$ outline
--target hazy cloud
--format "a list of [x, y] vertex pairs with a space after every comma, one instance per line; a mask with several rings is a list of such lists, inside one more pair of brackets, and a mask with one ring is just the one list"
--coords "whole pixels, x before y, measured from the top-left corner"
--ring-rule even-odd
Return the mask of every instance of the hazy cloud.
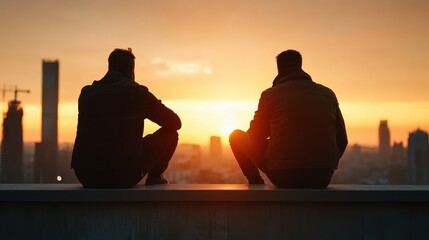
[[209, 65], [196, 61], [189, 61], [185, 62], [179, 61], [170, 61], [158, 58], [152, 59], [152, 63], [156, 65], [155, 74], [161, 76], [168, 76], [176, 74], [192, 75], [197, 74], [203, 74], [208, 75], [212, 74], [212, 69]]

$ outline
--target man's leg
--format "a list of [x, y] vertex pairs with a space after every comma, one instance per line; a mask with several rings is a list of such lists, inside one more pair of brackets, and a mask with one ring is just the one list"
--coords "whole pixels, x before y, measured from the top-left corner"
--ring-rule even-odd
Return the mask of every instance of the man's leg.
[[79, 169], [74, 168], [75, 174], [79, 181], [83, 186], [85, 188], [130, 188], [134, 186], [142, 179], [142, 175], [138, 173], [138, 171], [131, 172], [127, 171], [126, 172], [122, 171], [115, 171], [102, 169], [98, 168], [94, 169]]
[[241, 130], [234, 130], [230, 135], [229, 139], [231, 148], [234, 155], [243, 173], [249, 181], [249, 184], [264, 184], [264, 181], [261, 177], [258, 169], [265, 170], [264, 165], [265, 165], [263, 161], [267, 143], [265, 140], [265, 142], [257, 143], [251, 139], [247, 133]]
[[326, 188], [329, 184], [334, 171], [333, 169], [321, 168], [294, 168], [296, 169], [273, 170], [268, 170], [267, 175], [271, 182], [278, 188], [289, 188], [294, 189], [298, 188], [311, 189], [321, 189]]
[[151, 185], [149, 184], [168, 183], [163, 177], [162, 175], [167, 168], [170, 160], [177, 146], [178, 140], [178, 135], [177, 131], [161, 128], [154, 133], [148, 135], [143, 138], [142, 156], [143, 166], [143, 174], [149, 173], [145, 184]]

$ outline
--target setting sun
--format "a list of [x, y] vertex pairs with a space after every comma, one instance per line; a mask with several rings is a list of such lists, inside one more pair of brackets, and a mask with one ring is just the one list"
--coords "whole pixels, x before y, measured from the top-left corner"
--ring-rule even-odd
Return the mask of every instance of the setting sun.
[[222, 134], [227, 137], [228, 137], [231, 132], [235, 129], [237, 128], [237, 127], [233, 119], [228, 117], [224, 119], [222, 123]]

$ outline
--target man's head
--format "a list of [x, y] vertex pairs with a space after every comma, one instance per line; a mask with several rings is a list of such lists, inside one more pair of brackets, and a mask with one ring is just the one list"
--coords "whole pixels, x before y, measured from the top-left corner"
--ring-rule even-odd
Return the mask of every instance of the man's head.
[[278, 72], [279, 74], [286, 73], [292, 70], [297, 69], [301, 69], [302, 65], [302, 59], [301, 55], [298, 51], [292, 50], [282, 51], [276, 58], [277, 60], [277, 66]]
[[132, 48], [128, 48], [128, 50], [124, 49], [120, 49], [116, 48], [118, 49], [113, 50], [109, 56], [108, 60], [109, 66], [109, 70], [114, 70], [122, 73], [129, 77], [129, 78], [134, 79], [134, 69], [135, 63], [134, 61], [135, 57], [132, 52]]

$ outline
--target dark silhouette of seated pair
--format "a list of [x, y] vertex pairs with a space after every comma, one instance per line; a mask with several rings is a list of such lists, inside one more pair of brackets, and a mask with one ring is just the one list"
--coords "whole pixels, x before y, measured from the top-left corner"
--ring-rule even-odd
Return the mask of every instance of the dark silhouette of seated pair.
[[[230, 144], [235, 157], [249, 184], [264, 184], [260, 171], [266, 174], [272, 183], [279, 188], [326, 188], [347, 145], [347, 137], [344, 121], [334, 92], [328, 88], [312, 81], [311, 77], [301, 69], [302, 59], [299, 51], [287, 50], [277, 56], [278, 74], [273, 82], [273, 86], [262, 93], [259, 102], [258, 107], [247, 131], [235, 130], [230, 134]], [[146, 88], [134, 81], [134, 56], [131, 49], [115, 49], [109, 56], [109, 70], [103, 78], [82, 89], [79, 99], [79, 111], [77, 133], [72, 158], [72, 167], [79, 180], [85, 188], [127, 188], [135, 186], [147, 174], [146, 185], [169, 183], [163, 176], [178, 143], [178, 131], [181, 127], [181, 121], [177, 114], [167, 107]], [[161, 127], [156, 132], [143, 137], [144, 123], [145, 118], [156, 123]]]

